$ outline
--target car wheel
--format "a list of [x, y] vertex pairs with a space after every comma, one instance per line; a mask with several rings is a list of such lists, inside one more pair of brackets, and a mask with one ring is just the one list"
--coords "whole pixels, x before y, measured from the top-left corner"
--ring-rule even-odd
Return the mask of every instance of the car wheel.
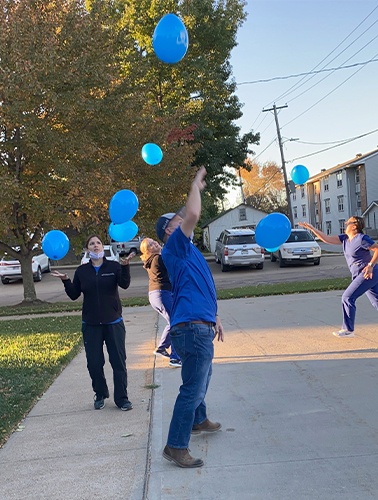
[[276, 256], [272, 253], [271, 252], [270, 257], [271, 262], [276, 262], [277, 260]]
[[229, 266], [223, 263], [225, 262], [221, 261], [221, 270], [222, 272], [226, 272], [229, 271]]
[[50, 261], [49, 259], [47, 267], [45, 271], [46, 273], [50, 273], [51, 272]]
[[218, 258], [216, 253], [215, 255], [214, 253], [215, 261], [218, 265], [220, 262], [219, 258]]
[[260, 263], [256, 265], [256, 269], [263, 269], [264, 265], [264, 263]]
[[1, 280], [4, 285], [7, 284], [11, 283], [9, 282], [11, 281], [7, 278], [3, 277], [1, 277]]
[[279, 267], [281, 268], [285, 267], [286, 264], [285, 263], [284, 259], [282, 257], [281, 253], [279, 253]]
[[42, 268], [38, 267], [37, 271], [34, 276], [33, 278], [35, 282], [40, 282], [42, 279], [42, 274], [41, 269]]
[[320, 258], [314, 260], [314, 265], [319, 265], [320, 263]]
[[131, 248], [129, 252], [128, 253], [129, 256], [131, 253], [135, 253], [137, 256], [138, 252], [137, 248]]

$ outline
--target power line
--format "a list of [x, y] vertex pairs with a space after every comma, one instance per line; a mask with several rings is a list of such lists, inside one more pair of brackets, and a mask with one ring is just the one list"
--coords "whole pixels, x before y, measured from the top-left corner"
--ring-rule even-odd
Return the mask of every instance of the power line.
[[318, 74], [324, 72], [336, 71], [342, 69], [348, 69], [354, 67], [368, 64], [372, 62], [378, 62], [378, 58], [366, 61], [357, 63], [349, 65], [336, 67], [332, 68], [327, 68], [315, 71], [311, 71], [306, 73], [301, 73], [284, 76], [272, 77], [272, 78], [256, 80], [252, 81], [248, 81], [237, 83], [238, 86], [250, 84], [263, 83], [279, 80], [283, 80], [292, 78], [296, 78], [305, 75]]
[[300, 156], [288, 161], [288, 163], [291, 163], [300, 159], [301, 159], [316, 155], [329, 150], [339, 147], [343, 145], [361, 138], [372, 134], [378, 132], [378, 128], [374, 130], [369, 132], [346, 140], [336, 145], [311, 153], [307, 155]]

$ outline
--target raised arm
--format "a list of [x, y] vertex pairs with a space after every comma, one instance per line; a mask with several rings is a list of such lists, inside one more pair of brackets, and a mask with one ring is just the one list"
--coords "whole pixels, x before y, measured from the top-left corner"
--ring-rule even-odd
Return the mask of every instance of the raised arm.
[[201, 193], [204, 189], [206, 187], [206, 183], [204, 179], [206, 175], [206, 171], [205, 167], [201, 167], [198, 171], [192, 183], [191, 187], [185, 207], [185, 212], [183, 217], [183, 221], [181, 225], [181, 229], [184, 234], [188, 237], [190, 237], [200, 217], [201, 213]]
[[341, 242], [338, 236], [333, 235], [327, 235], [323, 232], [317, 229], [310, 224], [306, 222], [299, 222], [298, 225], [305, 228], [306, 229], [310, 230], [313, 234], [319, 238], [324, 242], [330, 244], [341, 244]]

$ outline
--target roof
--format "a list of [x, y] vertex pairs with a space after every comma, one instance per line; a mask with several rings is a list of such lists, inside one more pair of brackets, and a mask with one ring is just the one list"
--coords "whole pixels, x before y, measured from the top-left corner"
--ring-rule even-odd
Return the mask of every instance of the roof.
[[314, 176], [310, 177], [307, 183], [316, 181], [335, 172], [339, 170], [345, 169], [353, 167], [362, 163], [370, 157], [376, 155], [378, 152], [378, 148], [368, 153], [356, 155], [354, 158], [330, 168], [322, 171]]
[[370, 210], [373, 206], [377, 206], [378, 208], [378, 200], [375, 200], [371, 202], [367, 208], [363, 213], [362, 216], [365, 216]]
[[255, 234], [255, 231], [251, 229], [236, 229], [232, 228], [234, 229], [224, 229], [231, 235], [246, 235]]
[[253, 207], [244, 203], [242, 203], [234, 207], [229, 209], [219, 214], [215, 217], [209, 220], [204, 224], [200, 228], [203, 229], [216, 220], [222, 217], [228, 213], [232, 211], [241, 207], [245, 207], [261, 213], [265, 215], [269, 215], [267, 213]]

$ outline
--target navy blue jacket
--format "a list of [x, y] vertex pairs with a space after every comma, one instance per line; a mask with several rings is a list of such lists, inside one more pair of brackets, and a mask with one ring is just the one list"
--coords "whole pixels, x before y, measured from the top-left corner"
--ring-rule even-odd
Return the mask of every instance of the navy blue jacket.
[[66, 293], [72, 300], [76, 300], [83, 292], [83, 297], [82, 318], [86, 323], [94, 325], [110, 323], [122, 317], [122, 307], [118, 291], [118, 286], [124, 289], [128, 288], [130, 284], [130, 266], [121, 264], [115, 261], [111, 261], [104, 258], [103, 263], [97, 273], [91, 261], [86, 264], [80, 265], [75, 272], [73, 282], [69, 279], [63, 281]]

